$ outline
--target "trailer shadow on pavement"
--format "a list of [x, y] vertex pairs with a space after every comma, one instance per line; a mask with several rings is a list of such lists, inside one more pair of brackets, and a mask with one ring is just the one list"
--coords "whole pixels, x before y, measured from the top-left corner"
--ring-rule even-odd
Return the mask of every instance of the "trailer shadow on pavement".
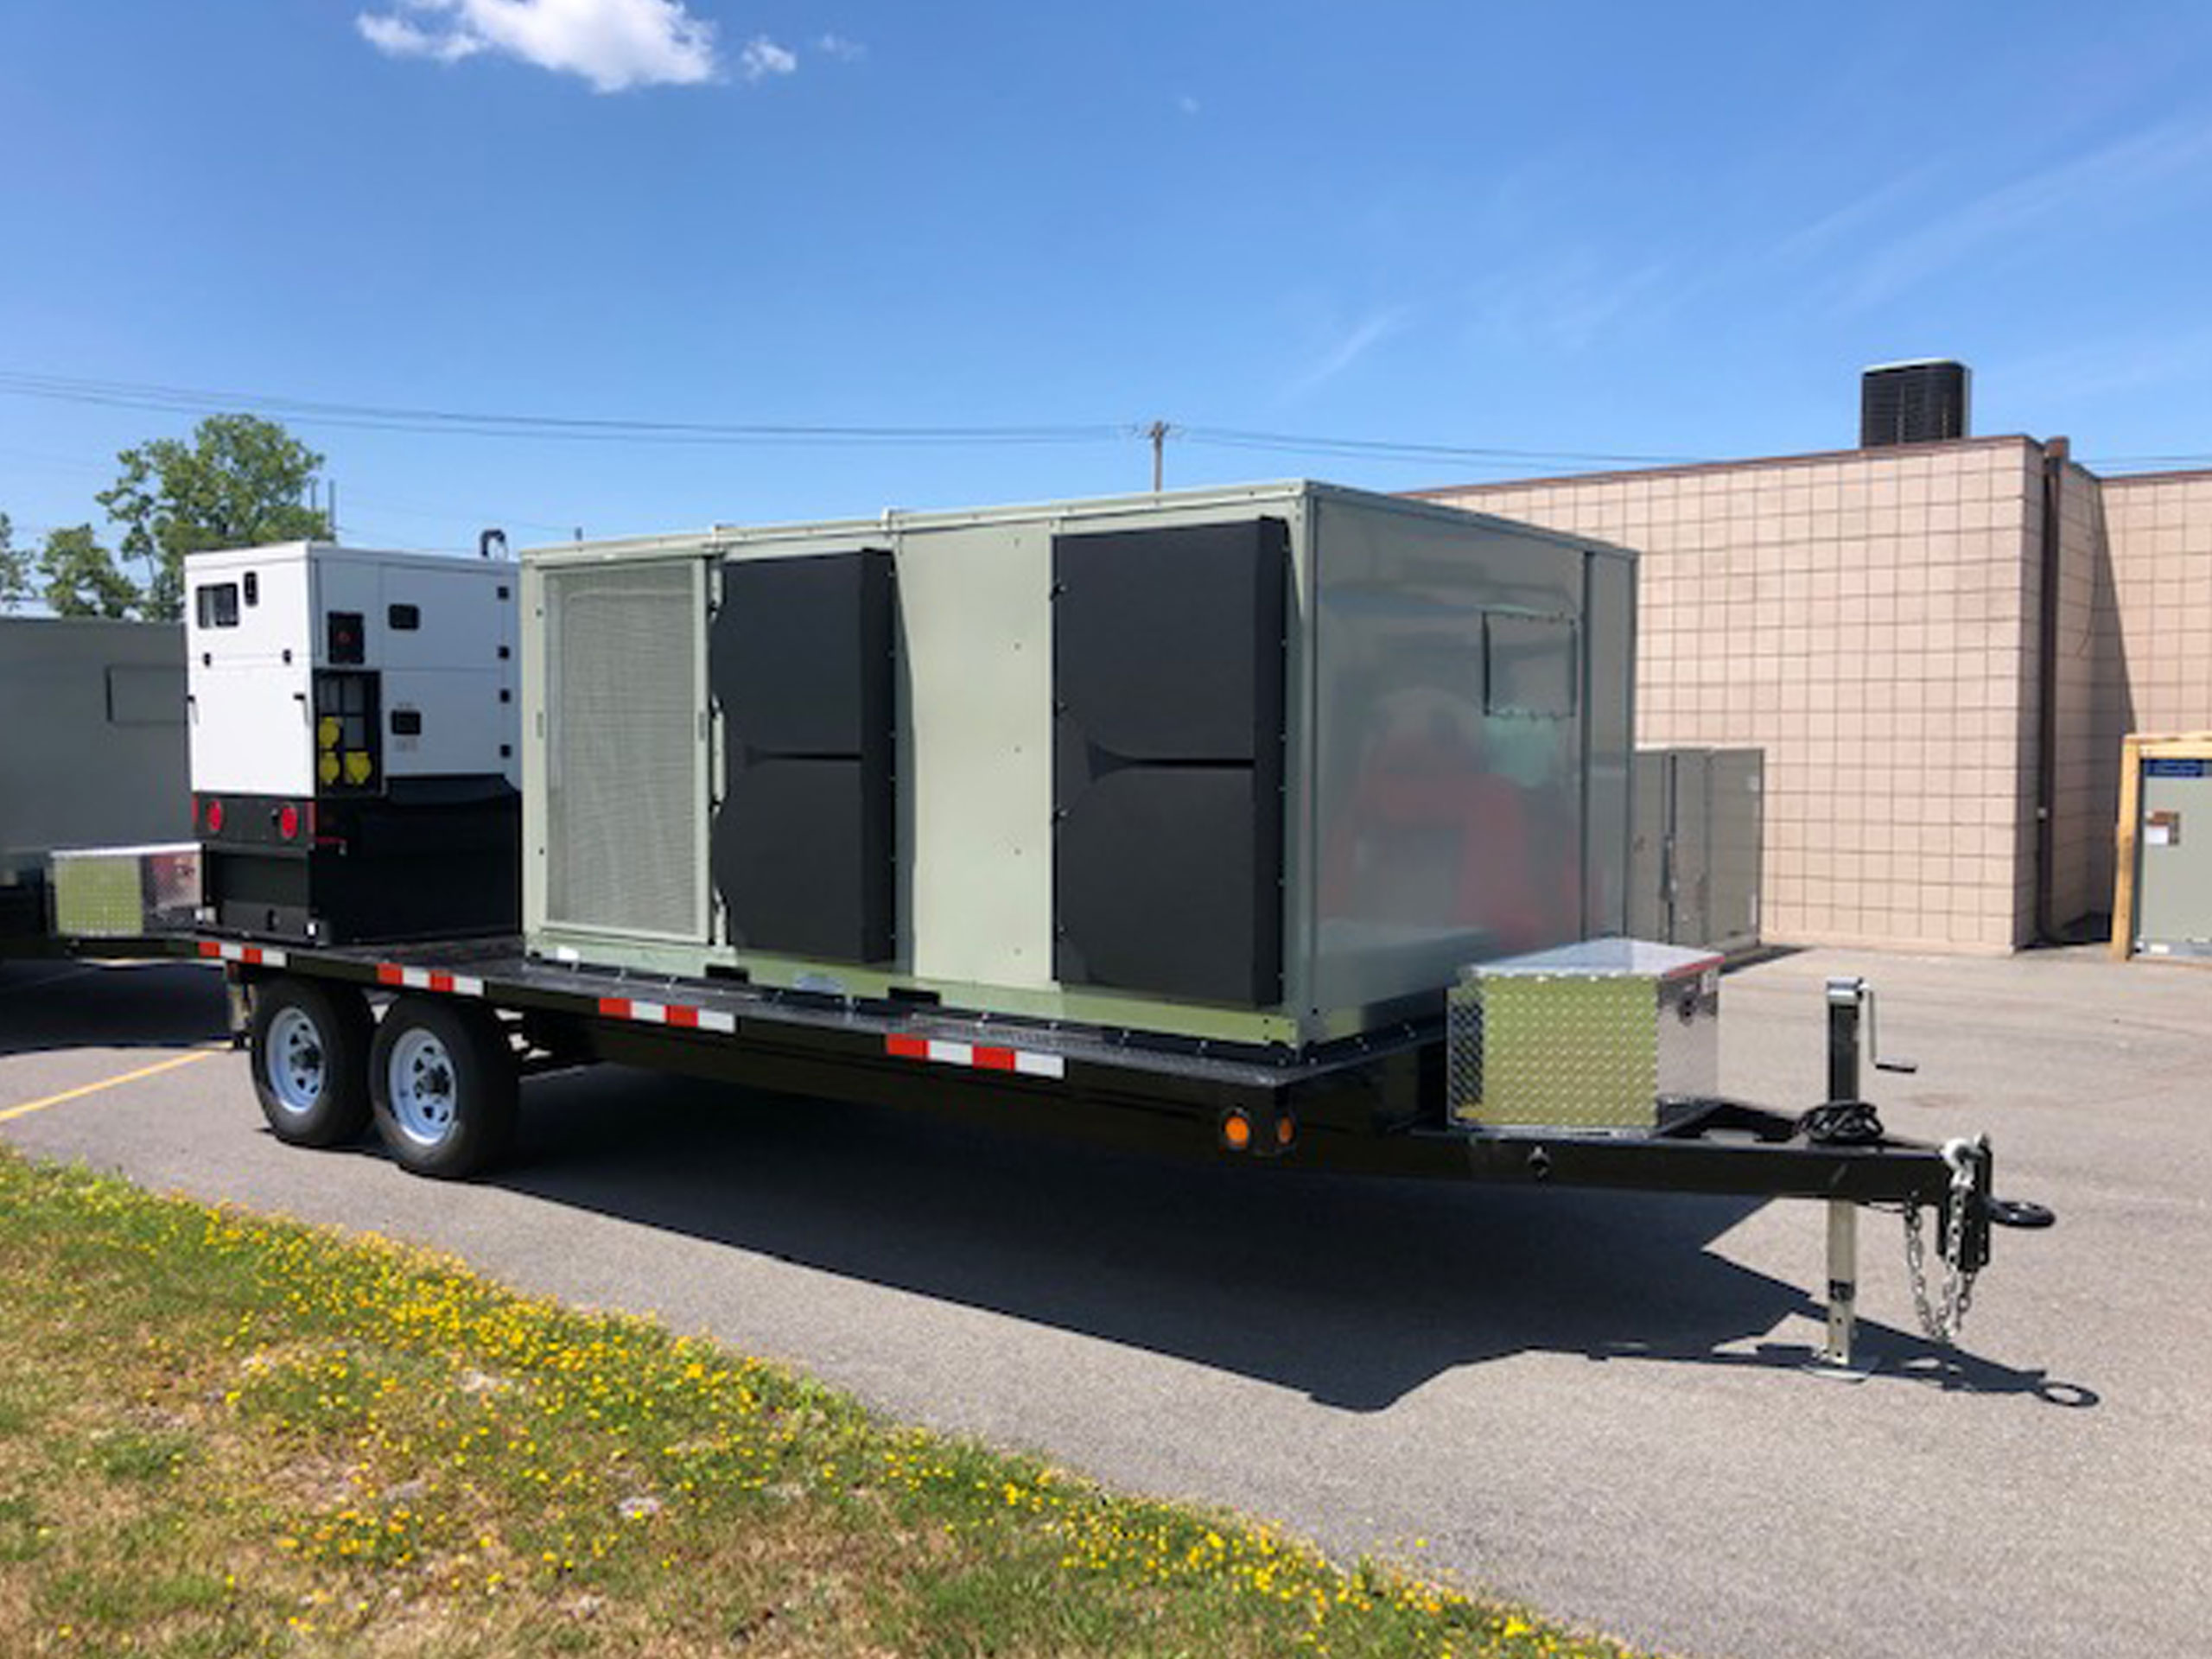
[[0, 963], [0, 1056], [83, 1048], [176, 1048], [227, 1039], [223, 976], [212, 967], [177, 961], [99, 963], [59, 958]]
[[[1822, 1315], [1803, 1288], [1730, 1262], [1707, 1247], [1760, 1206], [1757, 1200], [1472, 1186], [1154, 1160], [1028, 1136], [994, 1135], [890, 1110], [786, 1099], [605, 1067], [530, 1085], [518, 1160], [499, 1184], [532, 1196], [882, 1286], [1058, 1327], [1291, 1388], [1344, 1411], [1379, 1411], [1442, 1373], [1529, 1351], [1732, 1367], [1802, 1368], [1810, 1346], [1765, 1340], [1786, 1319]], [[1860, 1344], [1875, 1379], [2094, 1406], [2094, 1391], [1951, 1352], [1892, 1327], [1861, 1323]]]

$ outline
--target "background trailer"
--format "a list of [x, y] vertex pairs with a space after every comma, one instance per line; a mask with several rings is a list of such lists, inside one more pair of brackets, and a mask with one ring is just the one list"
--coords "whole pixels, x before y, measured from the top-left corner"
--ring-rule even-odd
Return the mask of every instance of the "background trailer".
[[1234, 1045], [1306, 1046], [1441, 1010], [1445, 988], [1464, 963], [1624, 929], [1635, 575], [1623, 550], [1419, 503], [1302, 483], [550, 547], [524, 554], [524, 896], [528, 945], [548, 960], [628, 967]]
[[183, 842], [193, 835], [187, 773], [184, 629], [175, 624], [59, 618], [0, 618], [0, 950], [31, 948], [45, 941], [51, 925], [51, 855], [59, 849]]

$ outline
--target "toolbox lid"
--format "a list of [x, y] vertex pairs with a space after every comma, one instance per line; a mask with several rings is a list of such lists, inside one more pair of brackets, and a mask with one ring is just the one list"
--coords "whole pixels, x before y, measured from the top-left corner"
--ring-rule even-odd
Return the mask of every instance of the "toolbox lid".
[[1588, 940], [1465, 966], [1459, 972], [1463, 983], [1494, 977], [1534, 976], [1629, 976], [1666, 980], [1719, 969], [1724, 957], [1713, 951], [1623, 938], [1610, 938]]

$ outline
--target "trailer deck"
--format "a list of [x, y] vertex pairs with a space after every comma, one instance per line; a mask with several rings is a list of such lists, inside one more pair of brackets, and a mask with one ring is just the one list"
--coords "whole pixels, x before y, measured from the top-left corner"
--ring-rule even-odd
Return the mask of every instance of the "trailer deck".
[[[1270, 1162], [1299, 1155], [1376, 1173], [1901, 1203], [1940, 1200], [1951, 1179], [1936, 1148], [1879, 1135], [1860, 1142], [1818, 1140], [1802, 1116], [1717, 1097], [1662, 1102], [1658, 1127], [1647, 1135], [1493, 1128], [1446, 1123], [1434, 1109], [1441, 1018], [1297, 1053], [948, 1009], [532, 959], [511, 938], [461, 944], [302, 949], [202, 937], [192, 947], [248, 984], [275, 973], [302, 974], [373, 990], [455, 998], [510, 1012], [551, 1064], [602, 1059], [804, 1094], [874, 1100], [995, 1116], [1038, 1103], [1134, 1116], [1118, 1139], [1166, 1150], [1224, 1151]], [[1244, 1129], [1224, 1130], [1241, 1113]]]

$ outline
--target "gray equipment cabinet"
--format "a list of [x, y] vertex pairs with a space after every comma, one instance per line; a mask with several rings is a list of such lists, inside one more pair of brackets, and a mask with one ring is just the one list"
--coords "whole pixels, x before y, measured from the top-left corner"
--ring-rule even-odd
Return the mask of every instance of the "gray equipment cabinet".
[[1395, 498], [1300, 483], [558, 546], [524, 554], [525, 940], [538, 957], [1240, 1044], [1306, 1046], [1440, 1007], [1462, 964], [1625, 928], [1634, 574], [1631, 555], [1600, 543]]
[[2114, 955], [2212, 960], [2212, 734], [2168, 736], [2130, 735], [2124, 745], [2113, 946]]
[[1634, 754], [1630, 931], [1637, 938], [1736, 954], [1752, 950], [1759, 944], [1764, 835], [1764, 751], [1757, 748], [1642, 748]]

